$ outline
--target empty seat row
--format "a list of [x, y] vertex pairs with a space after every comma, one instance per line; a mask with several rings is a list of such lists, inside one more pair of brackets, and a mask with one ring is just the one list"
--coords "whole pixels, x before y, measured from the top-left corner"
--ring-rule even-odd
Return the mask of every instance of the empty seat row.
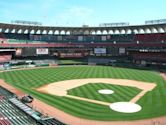
[[13, 125], [36, 125], [36, 122], [26, 114], [20, 110], [12, 104], [7, 100], [0, 100], [0, 110], [1, 108], [0, 113], [2, 113], [4, 115], [4, 119], [8, 119], [12, 124]]
[[11, 125], [11, 124], [1, 113], [0, 116], [0, 125]]

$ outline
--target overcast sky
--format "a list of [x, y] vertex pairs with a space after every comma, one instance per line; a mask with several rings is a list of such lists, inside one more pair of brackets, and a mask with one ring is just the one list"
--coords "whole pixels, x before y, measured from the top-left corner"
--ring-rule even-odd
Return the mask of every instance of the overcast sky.
[[85, 24], [92, 26], [97, 26], [101, 23], [128, 22], [133, 25], [138, 24], [144, 24], [144, 20], [166, 19], [166, 0], [0, 0], [0, 22], [9, 23], [13, 20], [37, 21], [44, 25], [57, 26], [81, 26]]

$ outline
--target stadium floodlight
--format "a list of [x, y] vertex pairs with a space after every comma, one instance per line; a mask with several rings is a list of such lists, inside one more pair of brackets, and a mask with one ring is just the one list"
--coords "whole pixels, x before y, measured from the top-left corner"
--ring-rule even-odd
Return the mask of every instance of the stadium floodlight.
[[42, 23], [41, 22], [29, 21], [17, 20], [13, 21], [12, 19], [11, 23], [14, 24], [28, 25], [41, 26], [42, 26]]
[[116, 44], [116, 41], [112, 42], [115, 44]]
[[121, 22], [117, 23], [103, 23], [99, 24], [99, 27], [118, 27], [125, 26], [129, 26], [129, 22]]
[[151, 20], [145, 21], [146, 26], [147, 25], [156, 24], [166, 24], [166, 19], [162, 19], [158, 20]]
[[164, 40], [162, 40], [161, 43], [164, 43]]

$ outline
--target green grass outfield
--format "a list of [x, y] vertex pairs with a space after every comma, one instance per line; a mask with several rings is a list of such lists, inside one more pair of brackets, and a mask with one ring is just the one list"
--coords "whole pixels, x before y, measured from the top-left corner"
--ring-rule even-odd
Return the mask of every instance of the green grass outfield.
[[[29, 70], [25, 70], [15, 71], [0, 73], [0, 78], [5, 80], [8, 83], [18, 88], [19, 89], [24, 91], [47, 103], [60, 109], [72, 115], [88, 119], [101, 120], [129, 120], [149, 118], [154, 117], [166, 115], [166, 83], [162, 77], [157, 72], [140, 70], [120, 68], [116, 68], [103, 66], [74, 66], [72, 67], [66, 67], [48, 68]], [[145, 96], [138, 101], [138, 104], [142, 106], [143, 109], [137, 113], [129, 114], [119, 113], [111, 110], [109, 107], [95, 104], [83, 101], [71, 99], [66, 97], [61, 97], [44, 94], [38, 92], [34, 90], [34, 89], [43, 85], [58, 81], [74, 79], [81, 79], [83, 78], [112, 78], [129, 79], [148, 82], [153, 82], [157, 84], [157, 86], [152, 92], [148, 92]], [[128, 90], [123, 89], [126, 91]]]

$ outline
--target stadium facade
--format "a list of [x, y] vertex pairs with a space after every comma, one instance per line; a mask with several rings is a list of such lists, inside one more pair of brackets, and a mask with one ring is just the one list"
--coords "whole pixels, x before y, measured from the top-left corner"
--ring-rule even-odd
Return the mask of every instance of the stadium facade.
[[105, 62], [117, 62], [128, 61], [136, 64], [147, 65], [166, 65], [166, 24], [152, 24], [131, 26], [105, 27], [58, 27], [38, 26], [34, 26], [11, 24], [6, 24], [0, 23], [0, 63], [9, 62], [13, 59], [28, 58], [48, 58], [52, 59], [57, 58], [80, 58], [99, 57], [110, 58]]

